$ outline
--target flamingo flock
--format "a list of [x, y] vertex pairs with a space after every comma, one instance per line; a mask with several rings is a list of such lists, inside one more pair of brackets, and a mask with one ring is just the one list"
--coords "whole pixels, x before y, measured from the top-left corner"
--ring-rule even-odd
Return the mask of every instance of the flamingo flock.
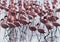
[[[6, 16], [0, 20], [1, 22], [0, 22], [0, 26], [5, 29], [9, 28], [9, 29], [16, 29], [16, 26], [18, 29], [21, 29], [22, 28], [22, 31], [20, 31], [20, 34], [21, 32], [23, 33], [22, 31], [26, 32], [27, 30], [30, 30], [31, 32], [33, 32], [33, 33], [35, 32], [38, 31], [39, 34], [43, 34], [44, 35], [44, 39], [46, 40], [46, 37], [49, 36], [49, 32], [51, 32], [51, 30], [54, 30], [54, 27], [57, 27], [55, 28], [56, 30], [55, 30], [55, 33], [58, 32], [56, 31], [58, 28], [57, 28], [58, 26], [60, 26], [60, 23], [57, 23], [57, 21], [59, 19], [59, 17], [55, 16], [55, 13], [60, 12], [60, 8], [57, 9], [57, 3], [58, 3], [58, 0], [54, 0], [51, 2], [52, 3], [52, 10], [49, 2], [48, 2], [48, 0], [46, 0], [44, 1], [44, 5], [43, 5], [44, 9], [42, 8], [42, 5], [39, 5], [42, 4], [36, 0], [29, 0], [27, 1], [27, 0], [23, 0], [23, 3], [22, 0], [17, 0], [18, 2], [16, 3], [16, 1], [15, 0], [10, 0], [10, 2], [9, 5], [7, 5], [8, 3], [7, 3], [7, 0], [4, 0], [2, 1], [2, 0], [0, 0], [0, 13], [4, 9], [6, 12], [8, 12], [8, 14], [6, 14]], [[39, 16], [39, 22], [37, 24], [34, 24], [35, 19], [37, 16]], [[45, 27], [46, 27], [47, 30], [48, 30], [48, 34], [47, 35], [44, 35], [47, 32], [45, 31]], [[41, 24], [44, 24], [44, 26], [45, 26], [44, 28], [41, 27]], [[26, 30], [24, 31], [25, 27], [26, 27]], [[13, 42], [16, 42], [16, 41], [13, 41]], [[36, 3], [38, 2], [39, 4]], [[23, 29], [22, 26], [23, 26]], [[12, 42], [12, 41], [9, 41]], [[21, 41], [18, 41], [21, 42]], [[41, 42], [41, 41], [38, 41]], [[26, 25], [28, 25], [26, 26]], [[29, 26], [27, 27], [27, 26]], [[28, 29], [28, 28], [30, 28]], [[30, 41], [30, 42], [32, 42]], [[34, 25], [33, 25], [34, 24]], [[38, 26], [39, 25], [39, 26]], [[41, 35], [40, 35], [41, 36]], [[55, 35], [56, 36], [56, 35]], [[21, 38], [20, 38], [21, 39]], [[46, 41], [47, 42], [47, 41]], [[53, 41], [52, 42], [53, 42]]]

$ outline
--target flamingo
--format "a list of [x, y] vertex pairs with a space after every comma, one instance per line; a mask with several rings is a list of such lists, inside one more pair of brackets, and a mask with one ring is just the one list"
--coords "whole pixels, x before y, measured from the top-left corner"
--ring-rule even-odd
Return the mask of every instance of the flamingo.
[[55, 9], [56, 8], [58, 1], [59, 0], [54, 0], [52, 1], [53, 9]]
[[9, 28], [15, 28], [17, 26], [15, 24], [8, 22], [10, 23], [6, 23], [9, 25]]
[[31, 3], [29, 1], [25, 1], [24, 4], [24, 6], [25, 10], [30, 9], [31, 9], [31, 5], [30, 7]]
[[20, 23], [24, 25], [28, 24], [30, 23], [25, 20], [21, 20], [23, 19], [19, 20]]
[[29, 19], [33, 19], [33, 16], [29, 15], [28, 16]]
[[25, 9], [27, 9], [27, 8], [26, 5], [27, 7], [27, 2], [24, 2], [23, 4]]
[[37, 13], [33, 12], [31, 15], [35, 18], [37, 15]]
[[44, 16], [44, 13], [39, 13], [37, 14], [41, 17]]
[[18, 17], [20, 18], [18, 19], [22, 19], [26, 20], [26, 17], [23, 15]]
[[35, 6], [34, 10], [37, 14], [38, 13], [40, 12], [39, 7], [40, 6]]
[[52, 24], [57, 27], [58, 26], [60, 26], [60, 24], [55, 22], [52, 23]]
[[46, 19], [40, 19], [40, 23], [41, 22], [44, 24], [48, 23], [49, 21]]
[[51, 25], [47, 24], [46, 25], [47, 29], [49, 30], [53, 29]]
[[48, 17], [48, 20], [53, 22], [58, 20], [59, 18], [55, 16], [50, 16], [52, 17]]
[[42, 34], [46, 33], [45, 32], [44, 29], [38, 29], [38, 32]]
[[18, 0], [19, 7], [21, 5], [22, 7], [22, 1], [20, 0]]
[[56, 8], [56, 12], [60, 12], [60, 8], [58, 8], [57, 10]]
[[48, 1], [49, 0], [45, 0], [44, 3], [45, 10], [46, 8], [47, 10], [50, 9], [50, 5]]
[[32, 26], [31, 26], [28, 28], [32, 31], [36, 31], [36, 27]]
[[31, 13], [32, 15], [32, 11], [31, 10], [27, 10], [26, 13], [30, 15]]
[[30, 42], [31, 42], [33, 35], [33, 33], [37, 30], [35, 26], [29, 26], [30, 31], [31, 29], [32, 34], [30, 40]]
[[[50, 32], [49, 30], [52, 30], [53, 29], [53, 26], [51, 26], [50, 24], [46, 24], [46, 27], [48, 29], [48, 34], [46, 36], [44, 36], [45, 41], [47, 42], [46, 37], [49, 36]], [[52, 35], [52, 31], [51, 31], [51, 35]], [[51, 37], [52, 37], [52, 36]], [[52, 39], [52, 38], [51, 39]]]
[[8, 18], [9, 16], [15, 18], [16, 20], [16, 13], [17, 15], [16, 9], [17, 9], [15, 5], [14, 0], [9, 0], [11, 1], [11, 5], [9, 7], [9, 11]]
[[1, 19], [1, 24], [0, 25], [5, 29], [9, 27], [9, 25], [7, 23], [5, 19]]
[[3, 23], [1, 24], [2, 28], [4, 28], [5, 29], [9, 27], [9, 25]]
[[1, 19], [1, 21], [2, 21], [0, 25], [1, 25], [2, 28], [6, 29], [10, 26], [6, 23], [4, 23], [4, 19]]
[[5, 9], [4, 8], [1, 4], [0, 7], [1, 9]]
[[7, 0], [3, 0], [3, 2], [2, 6], [7, 7], [6, 5], [7, 5], [6, 1], [7, 3]]
[[[60, 26], [60, 24], [56, 22], [51, 23], [56, 27], [55, 34], [56, 34], [57, 30], [59, 30], [59, 33], [60, 31], [57, 27]], [[56, 35], [55, 36], [56, 38]]]
[[14, 21], [14, 23], [17, 27], [21, 26], [20, 22], [18, 21]]
[[9, 22], [12, 22], [11, 18], [7, 18], [8, 23]]
[[23, 10], [22, 6], [19, 6], [19, 14], [23, 14], [21, 13], [25, 14], [24, 10]]

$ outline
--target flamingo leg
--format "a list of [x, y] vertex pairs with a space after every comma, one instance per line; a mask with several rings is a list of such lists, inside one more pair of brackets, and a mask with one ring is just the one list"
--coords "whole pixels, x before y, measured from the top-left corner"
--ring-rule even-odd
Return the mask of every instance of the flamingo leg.
[[48, 42], [46, 39], [47, 36], [49, 36], [50, 32], [48, 29], [48, 34], [44, 37], [45, 41]]

